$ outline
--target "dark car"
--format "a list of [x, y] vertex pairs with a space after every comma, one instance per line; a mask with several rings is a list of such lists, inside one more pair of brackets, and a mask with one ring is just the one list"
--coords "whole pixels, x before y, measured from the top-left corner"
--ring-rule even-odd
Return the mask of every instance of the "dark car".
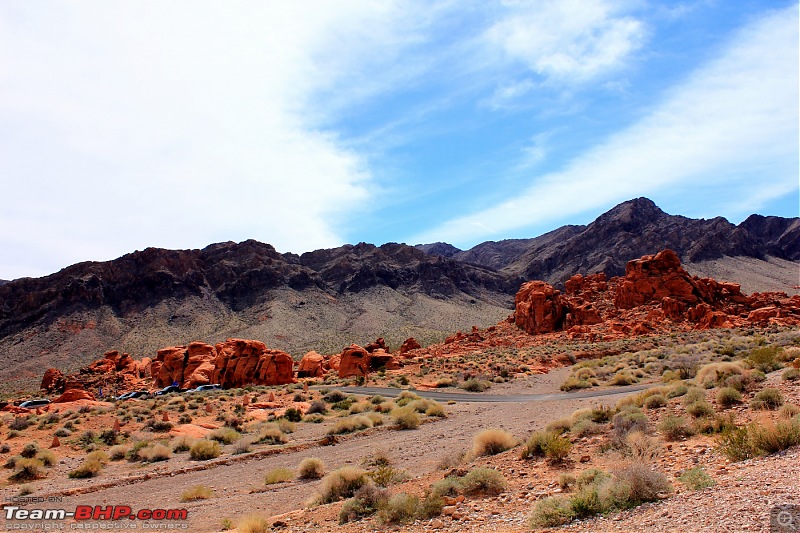
[[149, 391], [141, 390], [137, 391], [132, 391], [121, 395], [116, 398], [118, 400], [123, 400], [139, 398], [145, 398], [150, 397]]
[[184, 390], [179, 387], [174, 385], [170, 385], [156, 392], [155, 395], [163, 395], [171, 393], [177, 393], [184, 392]]
[[21, 403], [18, 407], [29, 409], [33, 409], [47, 405], [51, 403], [49, 399], [35, 399], [29, 400]]
[[201, 385], [193, 389], [186, 391], [189, 392], [205, 392], [210, 391], [217, 390], [221, 389], [221, 385], [217, 384], [207, 384], [205, 385]]

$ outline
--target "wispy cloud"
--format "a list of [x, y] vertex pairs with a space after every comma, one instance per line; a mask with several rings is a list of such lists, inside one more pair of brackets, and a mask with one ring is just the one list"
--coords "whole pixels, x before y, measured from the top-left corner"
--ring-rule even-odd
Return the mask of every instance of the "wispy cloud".
[[[448, 221], [436, 228], [411, 237], [409, 242], [429, 242], [443, 240], [459, 244], [475, 243], [477, 239], [504, 237], [511, 230], [537, 225], [643, 194], [691, 194], [696, 187], [716, 186], [722, 191], [734, 190], [743, 197], [767, 201], [797, 188], [798, 126], [798, 98], [797, 7], [792, 7], [766, 16], [740, 31], [717, 59], [701, 68], [682, 83], [668, 91], [661, 104], [636, 123], [574, 159], [561, 171], [542, 176], [531, 176], [534, 184], [513, 198], [492, 207]], [[771, 183], [768, 188], [750, 178], [758, 171]], [[751, 201], [749, 209], [759, 208]]]

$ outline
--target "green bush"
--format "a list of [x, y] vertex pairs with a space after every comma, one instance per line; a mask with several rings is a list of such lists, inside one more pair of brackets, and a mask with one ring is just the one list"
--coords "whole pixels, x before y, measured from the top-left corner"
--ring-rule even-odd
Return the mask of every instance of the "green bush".
[[779, 359], [783, 352], [783, 347], [773, 345], [769, 346], [758, 347], [751, 350], [746, 360], [755, 368], [762, 372], [770, 372], [779, 369], [781, 366]]
[[507, 484], [503, 474], [497, 470], [486, 467], [478, 467], [469, 471], [460, 481], [460, 490], [465, 494], [470, 495], [475, 494], [496, 495], [506, 490]]
[[367, 516], [372, 515], [387, 504], [389, 499], [389, 495], [387, 490], [376, 487], [374, 484], [366, 483], [355, 491], [354, 496], [343, 504], [339, 514], [339, 524], [355, 521]]
[[373, 424], [371, 420], [365, 416], [361, 415], [355, 415], [337, 420], [335, 424], [328, 430], [328, 435], [344, 434], [362, 430], [372, 428]]
[[667, 405], [667, 400], [664, 395], [660, 394], [656, 394], [649, 396], [644, 400], [643, 404], [646, 408], [650, 409], [654, 409], [664, 407]]
[[782, 379], [785, 381], [795, 381], [800, 379], [800, 369], [796, 368], [789, 368], [782, 373]]
[[9, 477], [9, 481], [17, 482], [28, 481], [38, 479], [45, 476], [44, 465], [40, 460], [33, 458], [20, 458], [15, 460], [13, 467], [15, 472]]
[[765, 388], [754, 396], [750, 403], [750, 408], [758, 410], [774, 410], [779, 408], [783, 403], [783, 399], [779, 390], [774, 388]]
[[291, 469], [283, 467], [279, 467], [271, 470], [266, 474], [265, 479], [265, 484], [268, 485], [276, 484], [292, 480], [294, 477], [294, 473]]
[[575, 516], [572, 507], [572, 503], [569, 498], [561, 496], [554, 496], [545, 498], [537, 501], [528, 522], [532, 528], [555, 527], [569, 523]]
[[241, 434], [237, 431], [229, 427], [223, 427], [212, 431], [207, 437], [208, 439], [222, 443], [226, 444], [230, 444], [234, 442], [240, 438]]
[[718, 390], [716, 396], [717, 403], [723, 407], [726, 408], [730, 407], [741, 402], [742, 397], [739, 391], [734, 388], [730, 387], [725, 387]]
[[459, 385], [461, 389], [471, 392], [483, 392], [487, 390], [491, 387], [491, 383], [484, 380], [471, 379], [466, 381]]
[[694, 467], [681, 474], [678, 479], [685, 485], [692, 490], [701, 490], [715, 485], [716, 483], [705, 471], [702, 467]]
[[390, 416], [398, 428], [406, 430], [417, 428], [421, 422], [420, 416], [412, 407], [407, 406], [405, 407], [400, 407], [396, 408], [390, 412]]
[[475, 457], [496, 455], [512, 448], [517, 445], [518, 441], [513, 435], [503, 430], [497, 429], [488, 429], [482, 431], [475, 435], [473, 442], [472, 455]]
[[695, 418], [713, 416], [715, 412], [712, 405], [705, 401], [698, 401], [688, 405], [686, 408], [687, 413]]
[[95, 477], [101, 470], [103, 466], [99, 460], [92, 460], [86, 459], [82, 465], [68, 474], [68, 478], [88, 478]]
[[386, 524], [396, 524], [409, 522], [414, 519], [421, 500], [417, 496], [404, 493], [400, 493], [391, 497], [385, 504], [380, 507], [377, 515], [379, 522]]

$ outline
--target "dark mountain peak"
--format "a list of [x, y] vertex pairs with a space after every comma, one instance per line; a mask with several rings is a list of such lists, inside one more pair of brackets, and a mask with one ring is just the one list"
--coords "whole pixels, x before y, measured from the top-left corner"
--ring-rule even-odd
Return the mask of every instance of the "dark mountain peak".
[[436, 243], [420, 244], [415, 245], [416, 248], [430, 255], [436, 255], [444, 257], [452, 257], [461, 251], [460, 249], [448, 243], [442, 242], [434, 242]]
[[607, 225], [631, 228], [639, 227], [670, 216], [662, 210], [651, 200], [644, 197], [634, 199], [624, 202], [616, 206], [600, 216], [591, 224], [602, 225]]

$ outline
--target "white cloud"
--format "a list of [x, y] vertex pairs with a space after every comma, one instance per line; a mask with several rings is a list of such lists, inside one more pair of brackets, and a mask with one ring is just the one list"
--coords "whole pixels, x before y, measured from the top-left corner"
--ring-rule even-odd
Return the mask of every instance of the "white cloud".
[[[587, 81], [619, 68], [643, 42], [645, 31], [643, 23], [633, 17], [622, 14], [621, 5], [607, 0], [540, 0], [507, 2], [508, 12], [488, 30], [486, 36], [489, 41], [498, 46], [512, 59], [520, 61], [547, 81], [575, 83]], [[517, 86], [511, 89], [518, 91], [521, 87]]]
[[[412, 238], [409, 242], [431, 242], [443, 240], [457, 244], [474, 243], [476, 239], [504, 236], [511, 230], [536, 225], [645, 194], [691, 194], [699, 187], [717, 187], [721, 193], [735, 190], [742, 197], [750, 198], [749, 208], [797, 189], [798, 131], [798, 48], [797, 7], [769, 14], [733, 36], [729, 46], [719, 58], [694, 73], [683, 83], [669, 91], [663, 102], [646, 117], [573, 160], [561, 171], [535, 178], [535, 184], [514, 198], [493, 207], [452, 220]], [[752, 180], [753, 175], [764, 176], [759, 180]]]
[[358, 90], [343, 83], [358, 75], [358, 65], [404, 46], [405, 36], [394, 31], [401, 13], [390, 3], [350, 2], [150, 2], [95, 2], [4, 3], [0, 9], [0, 180], [6, 205], [0, 214], [0, 277], [40, 275], [80, 260], [108, 259], [144, 246], [197, 247], [221, 240], [255, 238], [275, 244], [278, 249], [303, 251], [342, 243], [337, 229], [357, 214], [356, 206], [370, 197], [371, 173], [363, 157], [347, 148], [335, 134], [318, 129], [328, 110], [317, 95]]

